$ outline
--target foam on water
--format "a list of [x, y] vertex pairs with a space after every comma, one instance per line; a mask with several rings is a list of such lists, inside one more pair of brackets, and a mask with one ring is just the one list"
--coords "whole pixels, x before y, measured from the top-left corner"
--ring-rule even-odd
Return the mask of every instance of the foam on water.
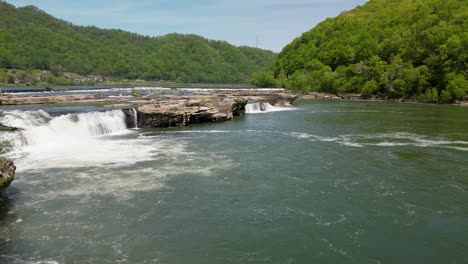
[[[303, 124], [303, 118], [292, 118], [283, 124], [270, 117], [253, 116], [243, 121], [214, 125], [208, 124], [182, 128], [127, 130], [118, 128], [122, 121], [119, 113], [104, 112], [88, 119], [114, 120], [108, 124], [104, 121], [97, 122], [102, 128], [81, 131], [73, 137], [57, 134], [51, 138], [32, 135], [19, 140], [18, 152], [21, 156], [15, 161], [30, 168], [18, 174], [13, 186], [7, 192], [13, 202], [3, 220], [4, 229], [0, 231], [0, 262], [11, 263], [108, 263], [183, 262], [203, 258], [210, 263], [234, 261], [241, 262], [330, 262], [382, 262], [374, 259], [383, 254], [398, 261], [405, 261], [401, 254], [388, 255], [388, 248], [394, 246], [398, 252], [411, 252], [414, 260], [455, 261], [460, 258], [461, 246], [467, 239], [459, 232], [465, 225], [464, 203], [467, 191], [463, 164], [465, 153], [444, 149], [448, 147], [468, 148], [464, 130], [426, 131], [418, 127], [410, 131], [422, 131], [417, 133], [391, 133], [405, 130], [406, 126], [371, 128], [366, 122], [340, 123], [331, 118], [325, 125], [315, 119]], [[77, 114], [72, 117], [38, 115], [44, 118], [24, 118], [26, 130], [43, 127], [51, 129], [54, 122], [85, 127]], [[428, 249], [440, 249], [440, 237], [445, 237], [442, 257], [438, 258], [436, 253], [427, 255]], [[48, 149], [44, 141], [52, 141], [57, 138], [69, 144]], [[73, 146], [75, 137], [88, 146], [83, 157], [77, 153], [81, 146]], [[374, 246], [375, 238], [391, 233], [391, 239]], [[264, 243], [253, 249], [249, 245], [259, 240], [273, 243]], [[60, 160], [74, 166], [55, 168]], [[431, 159], [422, 156], [412, 157], [412, 153], [429, 154]], [[317, 250], [302, 250], [304, 243]], [[34, 155], [28, 155], [27, 149], [35, 150]], [[56, 157], [51, 152], [61, 150]]]
[[[76, 197], [85, 202], [91, 197], [111, 195], [123, 200], [131, 198], [134, 192], [158, 190], [164, 187], [165, 178], [176, 175], [193, 174], [200, 176], [211, 176], [215, 170], [230, 168], [230, 161], [226, 157], [215, 154], [201, 155], [187, 150], [186, 142], [169, 136], [163, 137], [142, 133], [137, 130], [131, 130], [126, 127], [125, 116], [121, 109], [102, 112], [94, 112], [53, 116], [43, 111], [20, 111], [5, 112], [2, 122], [6, 125], [22, 129], [13, 133], [6, 133], [14, 143], [14, 150], [7, 155], [14, 160], [19, 172], [24, 176], [15, 179], [16, 184], [61, 186], [61, 188], [47, 188], [42, 192], [37, 192], [28, 206], [34, 207], [61, 197]], [[56, 171], [67, 169], [67, 174], [57, 178]], [[42, 177], [35, 177], [39, 173]]]
[[423, 147], [436, 147], [462, 151], [468, 151], [468, 141], [464, 141], [456, 140], [452, 141], [447, 139], [432, 139], [425, 136], [401, 132], [395, 133], [363, 135], [357, 134], [341, 135], [330, 137], [300, 132], [286, 132], [262, 130], [191, 130], [189, 131], [173, 131], [159, 132], [162, 134], [203, 134], [226, 133], [263, 133], [278, 134], [303, 140], [335, 143], [346, 146], [363, 148], [367, 146], [388, 147], [408, 146]]
[[160, 147], [143, 138], [126, 138], [125, 135], [136, 133], [126, 128], [125, 115], [121, 110], [52, 116], [42, 110], [36, 111], [16, 111], [5, 112], [2, 122], [6, 125], [19, 128], [21, 131], [4, 136], [13, 141], [14, 149], [8, 156], [15, 159], [19, 171], [24, 171], [51, 168], [83, 167], [108, 165], [121, 166], [152, 159]]
[[243, 131], [238, 131], [220, 130], [190, 130], [188, 131], [164, 131], [159, 133], [164, 134], [186, 134], [199, 133], [203, 134], [204, 133], [210, 134], [221, 133], [230, 133], [241, 132]]
[[245, 106], [245, 109], [247, 114], [258, 113], [263, 113], [272, 112], [283, 111], [294, 110], [294, 108], [290, 107], [275, 107], [268, 103], [259, 102], [257, 103], [250, 103]]
[[[129, 163], [100, 164], [88, 161], [89, 167], [83, 166], [77, 167], [69, 166], [77, 163], [78, 161], [69, 157], [65, 157], [69, 164], [64, 163], [47, 166], [43, 168], [47, 160], [40, 160], [22, 170], [22, 177], [16, 178], [14, 183], [31, 186], [43, 186], [44, 188], [37, 192], [25, 205], [31, 208], [40, 208], [45, 204], [70, 197], [83, 204], [100, 201], [98, 197], [113, 197], [118, 201], [124, 202], [133, 198], [135, 193], [161, 190], [170, 188], [165, 185], [167, 179], [180, 175], [192, 175], [208, 177], [220, 170], [230, 169], [235, 165], [227, 157], [217, 154], [211, 154], [202, 156], [195, 152], [187, 151], [187, 146], [180, 139], [176, 142], [172, 140], [152, 138], [149, 140], [145, 140], [143, 144], [160, 146], [151, 150], [152, 158], [142, 157], [148, 160], [133, 165]], [[27, 162], [19, 160], [18, 166], [28, 166]], [[61, 173], [62, 177], [57, 177], [57, 170]], [[24, 157], [27, 161], [32, 162], [29, 157]], [[127, 158], [131, 159], [132, 154], [128, 154]], [[85, 165], [86, 161], [79, 164]], [[138, 150], [143, 146], [137, 146]], [[119, 145], [125, 146], [124, 142]], [[42, 174], [38, 178], [37, 174]]]
[[[44, 204], [69, 197], [72, 197], [81, 203], [86, 204], [92, 201], [97, 203], [99, 201], [98, 197], [111, 196], [120, 201], [126, 201], [133, 198], [133, 193], [137, 192], [161, 190], [164, 186], [165, 179], [171, 173], [151, 168], [134, 169], [122, 169], [117, 171], [100, 167], [96, 167], [85, 171], [70, 171], [71, 177], [65, 177], [61, 179], [54, 179], [51, 177], [45, 177], [41, 179], [43, 185], [54, 184], [62, 187], [43, 191], [34, 195], [34, 199], [25, 203], [25, 206], [32, 208], [41, 208]], [[33, 185], [33, 182], [25, 182], [30, 179], [22, 179], [17, 182], [21, 183]]]
[[60, 264], [60, 262], [55, 260], [49, 259], [37, 260], [41, 258], [33, 258], [25, 259], [21, 256], [17, 255], [6, 256], [8, 255], [2, 255], [3, 258], [9, 262], [7, 263], [16, 264]]
[[[367, 146], [386, 147], [413, 146], [418, 147], [436, 147], [462, 151], [468, 151], [468, 141], [464, 141], [456, 140], [452, 141], [447, 139], [433, 139], [426, 136], [402, 132], [381, 134], [360, 135], [360, 134], [341, 135], [330, 137], [300, 132], [286, 132], [262, 130], [189, 130], [187, 131], [171, 131], [159, 132], [159, 134], [206, 134], [229, 133], [242, 133], [246, 134], [251, 133], [261, 133], [278, 134], [303, 140], [334, 143], [350, 147], [357, 147], [361, 148]], [[144, 133], [143, 137], [147, 137]]]
[[415, 146], [416, 147], [437, 147], [463, 151], [468, 151], [468, 141], [459, 141], [461, 140], [452, 141], [445, 139], [432, 139], [425, 136], [415, 134], [399, 132], [399, 133], [374, 134], [366, 135], [353, 134], [349, 135], [341, 135], [334, 137], [326, 137], [305, 133], [296, 132], [286, 133], [286, 134], [299, 139], [306, 139], [310, 141], [333, 142], [343, 145], [354, 147], [376, 146], [381, 147]]

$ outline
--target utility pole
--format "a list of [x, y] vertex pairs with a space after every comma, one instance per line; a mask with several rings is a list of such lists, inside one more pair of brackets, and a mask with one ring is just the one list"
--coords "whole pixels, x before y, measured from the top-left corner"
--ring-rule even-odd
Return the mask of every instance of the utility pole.
[[256, 47], [258, 50], [259, 44], [259, 36], [257, 33], [256, 43]]

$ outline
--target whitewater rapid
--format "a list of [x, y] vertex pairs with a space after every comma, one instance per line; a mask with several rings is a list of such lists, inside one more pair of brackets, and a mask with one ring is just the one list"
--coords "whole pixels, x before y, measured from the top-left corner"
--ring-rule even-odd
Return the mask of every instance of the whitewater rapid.
[[132, 140], [127, 137], [136, 131], [126, 128], [125, 116], [122, 110], [114, 110], [103, 112], [94, 112], [53, 116], [44, 111], [24, 111], [16, 110], [3, 112], [2, 124], [9, 126], [19, 128], [18, 132], [4, 135], [4, 139], [10, 140], [13, 144], [13, 151], [7, 155], [16, 160], [18, 170], [27, 170], [40, 168], [59, 167], [63, 168], [111, 165], [118, 166], [152, 159], [156, 154], [159, 148], [158, 144], [152, 144], [146, 139], [133, 135]]
[[272, 106], [271, 104], [262, 102], [256, 102], [252, 103], [248, 103], [245, 107], [246, 112], [247, 114], [264, 113], [281, 111], [294, 110], [294, 108], [290, 107], [280, 107]]
[[[155, 129], [127, 129], [120, 111], [63, 115], [52, 114], [3, 112], [3, 116], [24, 124], [24, 130], [5, 134], [22, 135], [15, 150], [20, 157], [14, 160], [20, 171], [4, 195], [8, 199], [0, 227], [0, 263], [93, 263], [98, 262], [125, 263], [185, 263], [202, 258], [207, 263], [232, 262], [311, 262], [384, 262], [389, 258], [402, 263], [409, 255], [414, 262], [453, 262], [468, 257], [463, 247], [468, 242], [466, 234], [468, 190], [465, 164], [468, 156], [467, 109], [453, 106], [317, 100], [300, 102], [293, 111], [248, 115], [233, 122]], [[73, 138], [53, 129], [55, 123], [74, 127], [77, 131]], [[97, 128], [87, 129], [87, 123], [81, 120], [84, 116], [104, 122]], [[51, 136], [27, 135], [28, 130], [38, 128], [55, 134]]]

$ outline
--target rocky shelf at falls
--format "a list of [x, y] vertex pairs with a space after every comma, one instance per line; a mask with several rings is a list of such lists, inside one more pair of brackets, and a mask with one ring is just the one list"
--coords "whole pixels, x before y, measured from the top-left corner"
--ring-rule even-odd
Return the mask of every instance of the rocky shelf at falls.
[[0, 97], [0, 105], [59, 104], [70, 104], [97, 103], [123, 109], [126, 116], [127, 127], [131, 128], [138, 127], [151, 127], [155, 128], [160, 127], [165, 127], [184, 126], [198, 123], [227, 121], [245, 113], [245, 105], [249, 102], [254, 102], [267, 103], [273, 106], [285, 107], [289, 106], [297, 97], [296, 95], [282, 91], [236, 90], [229, 91], [223, 90], [213, 90], [209, 91], [198, 91], [190, 95], [179, 95], [175, 94], [159, 95], [155, 98], [133, 97], [107, 97], [100, 93], [90, 94], [65, 95], [27, 96], [19, 96], [9, 95]]
[[231, 120], [235, 116], [243, 115], [245, 112], [245, 106], [250, 101], [266, 103], [276, 106], [280, 106], [284, 107], [289, 106], [297, 97], [293, 95], [283, 94], [262, 94], [264, 95], [253, 94], [240, 96], [238, 93], [236, 96], [224, 93], [216, 96], [210, 95], [201, 95], [196, 97], [174, 98], [172, 100], [149, 102], [134, 109], [123, 109], [126, 116], [127, 127], [165, 127], [184, 126], [192, 124], [210, 122], [218, 122]]
[[[33, 96], [17, 95], [6, 95], [0, 96], [0, 105], [14, 106], [41, 105], [45, 107], [68, 105], [90, 105], [97, 104], [107, 107], [103, 109], [121, 109], [125, 117], [125, 124], [127, 128], [151, 128], [185, 126], [199, 123], [227, 121], [244, 114], [248, 103], [258, 104], [260, 110], [264, 110], [265, 106], [288, 107], [298, 96], [282, 91], [236, 90], [230, 91], [212, 90], [210, 91], [199, 91], [186, 95], [171, 94], [165, 95], [160, 94], [152, 98], [138, 97], [110, 97], [100, 93], [88, 94], [60, 95], [37, 95]], [[16, 168], [12, 161], [2, 160], [0, 164], [0, 193], [4, 191], [13, 180]], [[12, 127], [0, 124], [0, 131], [7, 132], [13, 132], [21, 128]]]

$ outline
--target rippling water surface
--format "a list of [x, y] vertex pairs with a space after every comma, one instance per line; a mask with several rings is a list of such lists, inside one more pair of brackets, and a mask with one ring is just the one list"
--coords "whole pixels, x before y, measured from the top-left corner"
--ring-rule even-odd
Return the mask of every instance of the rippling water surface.
[[21, 135], [11, 135], [18, 146], [9, 156], [15, 159], [18, 169], [14, 183], [0, 200], [0, 263], [335, 263], [467, 263], [468, 251], [468, 108], [453, 106], [333, 101], [298, 101], [293, 110], [250, 114], [230, 122], [169, 129], [147, 129], [129, 130], [122, 126], [122, 114], [118, 111], [50, 116], [44, 112], [7, 111], [2, 114], [9, 122], [25, 128]]

